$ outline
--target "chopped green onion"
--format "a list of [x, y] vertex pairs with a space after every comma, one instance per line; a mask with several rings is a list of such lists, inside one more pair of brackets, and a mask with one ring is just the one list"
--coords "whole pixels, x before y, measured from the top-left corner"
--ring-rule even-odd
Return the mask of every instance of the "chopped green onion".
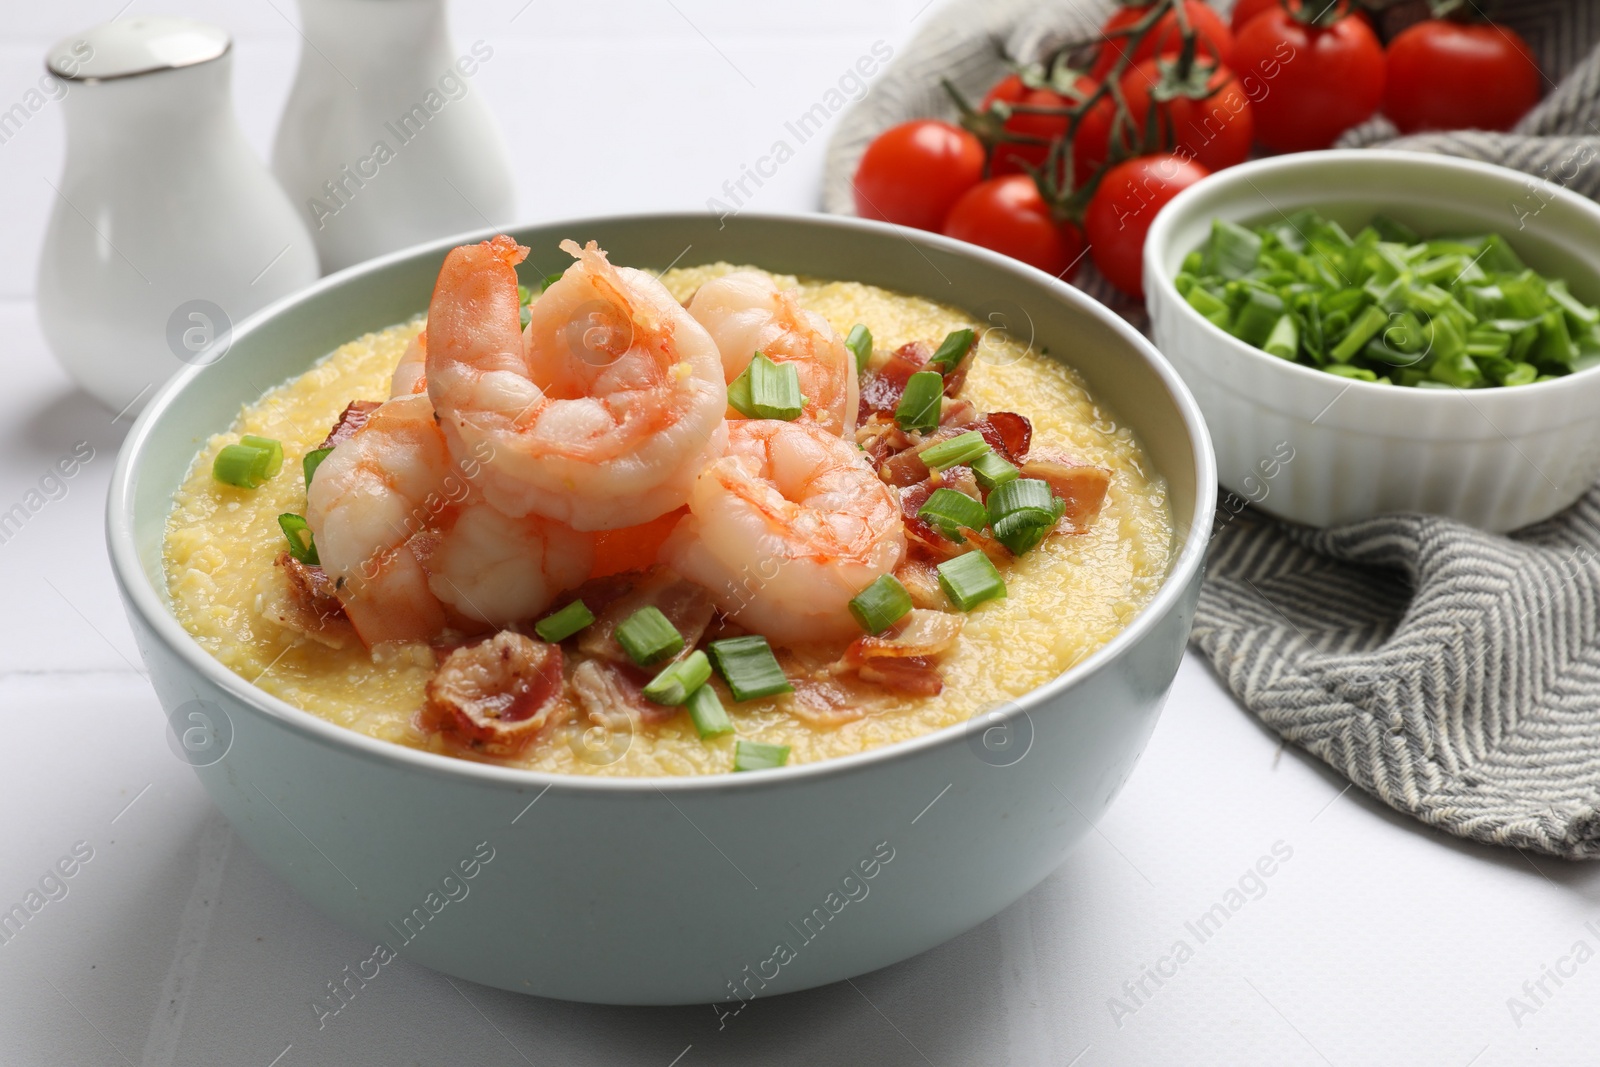
[[1352, 237], [1335, 223], [1306, 209], [1253, 228], [1215, 219], [1203, 245], [1186, 255], [1173, 283], [1180, 297], [1198, 314], [1235, 337], [1274, 356], [1353, 380], [1429, 388], [1474, 388], [1523, 384], [1600, 364], [1600, 309], [1574, 296], [1563, 279], [1545, 277], [1528, 268], [1504, 236], [1496, 233], [1426, 239], [1399, 222], [1379, 215]]
[[942, 487], [934, 490], [917, 512], [917, 516], [936, 528], [946, 539], [960, 543], [965, 537], [960, 532], [961, 527], [980, 532], [990, 517], [983, 503], [957, 491]]
[[303, 457], [302, 466], [304, 474], [305, 485], [309, 489], [315, 472], [321, 464], [333, 450], [332, 447], [313, 449]]
[[732, 692], [734, 699], [741, 702], [792, 691], [792, 686], [785, 677], [765, 637], [758, 635], [747, 635], [712, 642], [708, 645], [711, 658]]
[[1389, 320], [1389, 315], [1379, 305], [1368, 305], [1353, 322], [1344, 336], [1329, 353], [1329, 358], [1338, 363], [1347, 363], [1371, 339], [1380, 331]]
[[285, 513], [279, 515], [278, 522], [288, 542], [290, 555], [300, 563], [308, 565], [321, 565], [313, 536], [304, 517], [293, 513]]
[[645, 666], [677, 653], [684, 647], [684, 638], [657, 607], [651, 605], [640, 609], [617, 626], [614, 637], [638, 666]]
[[1056, 523], [1064, 512], [1064, 502], [1055, 496], [1048, 483], [1038, 479], [1019, 479], [1002, 484], [989, 494], [988, 513], [994, 536], [1015, 555], [1022, 555], [1036, 546]]
[[885, 574], [878, 577], [849, 602], [849, 609], [862, 627], [867, 633], [876, 635], [886, 630], [912, 610], [913, 605], [909, 594], [903, 585], [891, 575]]
[[971, 467], [980, 486], [986, 490], [992, 490], [999, 485], [1019, 478], [1019, 470], [998, 454], [992, 451], [972, 461]]
[[784, 766], [790, 753], [790, 746], [739, 740], [736, 745], [733, 769], [736, 772], [762, 770]]
[[936, 569], [939, 583], [945, 594], [958, 609], [967, 612], [989, 599], [1006, 596], [1005, 584], [992, 562], [981, 551], [972, 551], [939, 564]]
[[275, 476], [281, 469], [283, 461], [283, 451], [280, 441], [248, 434], [242, 436], [239, 443], [243, 446], [260, 450], [265, 453], [265, 458], [261, 460], [257, 472], [263, 482]]
[[559, 271], [545, 275], [541, 283], [541, 291], [549, 289], [552, 285], [563, 277], [563, 272]]
[[239, 443], [226, 445], [218, 453], [213, 464], [213, 476], [218, 481], [241, 488], [256, 489], [269, 478], [264, 472], [270, 466], [271, 455], [268, 450]]
[[689, 694], [685, 705], [700, 739], [708, 739], [729, 734], [734, 731], [734, 727], [714, 687], [708, 684], [704, 684]]
[[1210, 265], [1216, 273], [1229, 280], [1242, 278], [1254, 268], [1262, 247], [1262, 237], [1236, 224], [1220, 219], [1214, 219], [1212, 226], [1212, 232], [1209, 247]]
[[1020, 556], [1036, 547], [1050, 531], [1064, 513], [1065, 502], [1056, 497], [1052, 510], [1042, 515], [1032, 510], [1012, 512], [994, 523], [992, 530], [995, 539], [1002, 544], [1015, 555]]
[[801, 414], [805, 400], [800, 391], [797, 367], [791, 363], [777, 364], [758, 350], [744, 370], [728, 388], [729, 404], [748, 418], [777, 419], [790, 422]]
[[979, 431], [967, 431], [956, 436], [929, 446], [920, 452], [919, 456], [930, 470], [939, 471], [958, 465], [970, 463], [978, 457], [992, 451], [990, 446]]
[[944, 385], [942, 376], [937, 371], [917, 371], [910, 376], [895, 414], [896, 421], [901, 430], [930, 432], [938, 427]]
[[869, 329], [866, 325], [858, 323], [851, 328], [845, 342], [847, 346], [855, 356], [857, 374], [864, 372], [870, 360], [873, 349], [873, 338]]
[[531, 302], [533, 295], [527, 287], [520, 284], [517, 287], [519, 305], [525, 306]]
[[550, 643], [558, 643], [567, 639], [593, 623], [596, 617], [580, 598], [571, 602], [559, 610], [544, 617], [535, 624], [536, 634], [543, 640]]
[[931, 369], [937, 370], [942, 374], [948, 373], [957, 367], [971, 349], [975, 336], [974, 331], [970, 328], [964, 328], [948, 333], [926, 365]]
[[643, 689], [643, 695], [654, 703], [674, 706], [683, 704], [692, 692], [704, 686], [711, 676], [711, 665], [705, 653], [697, 649], [684, 658], [674, 662], [659, 672]]
[[1052, 510], [1056, 499], [1048, 483], [1040, 479], [1020, 478], [997, 486], [990, 494], [987, 501], [987, 509], [991, 523], [999, 521], [1011, 514], [1028, 511], [1044, 514]]

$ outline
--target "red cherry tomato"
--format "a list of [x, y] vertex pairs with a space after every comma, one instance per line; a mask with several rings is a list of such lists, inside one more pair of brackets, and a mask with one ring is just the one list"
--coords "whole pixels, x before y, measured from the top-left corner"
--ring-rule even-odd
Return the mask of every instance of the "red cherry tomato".
[[1145, 237], [1158, 210], [1184, 189], [1210, 174], [1207, 168], [1175, 154], [1166, 153], [1127, 160], [1108, 171], [1089, 203], [1085, 217], [1085, 228], [1094, 264], [1113, 286], [1128, 295], [1142, 299], [1142, 255]]
[[975, 135], [952, 124], [930, 120], [915, 120], [888, 129], [868, 145], [856, 172], [853, 184], [857, 211], [861, 216], [929, 230], [938, 231], [954, 202], [982, 178], [985, 152]]
[[966, 192], [954, 205], [944, 225], [944, 234], [1006, 254], [1069, 281], [1083, 253], [1083, 236], [1076, 224], [1055, 222], [1033, 179], [1026, 175], [1009, 175], [986, 180]]
[[[1033, 107], [1069, 108], [1075, 102], [1049, 89], [1029, 89], [1016, 74], [1004, 79], [986, 94], [979, 108], [987, 112], [996, 101]], [[990, 165], [990, 175], [1000, 176], [1025, 172], [1024, 164], [1037, 168], [1044, 163], [1049, 151], [1049, 144], [1002, 142], [995, 146]], [[1049, 141], [1064, 135], [1068, 125], [1067, 116], [1022, 112], [1013, 113], [1002, 125], [1007, 132], [1032, 136]], [[1097, 85], [1091, 78], [1080, 77], [1076, 84], [1079, 92], [1090, 93]]]
[[[1230, 26], [1236, 40], [1246, 25], [1257, 15], [1269, 10], [1282, 7], [1284, 0], [1238, 0], [1233, 10]], [[1289, 0], [1290, 10], [1299, 11], [1303, 5], [1303, 0]], [[1371, 24], [1365, 11], [1357, 9], [1352, 14]], [[1341, 7], [1349, 9], [1348, 0], [1337, 0]], [[1317, 0], [1318, 11], [1326, 4], [1328, 0]]]
[[1238, 0], [1231, 15], [1230, 28], [1235, 38], [1254, 17], [1268, 10], [1282, 6], [1282, 0]]
[[[1170, 143], [1175, 149], [1184, 149], [1211, 172], [1244, 162], [1249, 157], [1254, 129], [1251, 106], [1233, 73], [1219, 65], [1206, 83], [1210, 94], [1206, 99], [1178, 97], [1156, 104], [1163, 147]], [[1115, 107], [1110, 98], [1103, 98], [1084, 116], [1074, 140], [1075, 183], [1081, 186], [1108, 157]], [[1120, 84], [1136, 128], [1131, 132], [1136, 134], [1144, 130], [1152, 93], [1162, 77], [1158, 59], [1141, 61], [1125, 72]]]
[[[1184, 0], [1183, 9], [1190, 24], [1197, 33], [1198, 54], [1226, 64], [1231, 64], [1233, 36], [1227, 24], [1217, 12], [1199, 0]], [[1154, 56], [1178, 54], [1182, 44], [1176, 12], [1169, 11], [1159, 19], [1131, 54], [1131, 62], [1135, 63]], [[1097, 81], [1104, 79], [1127, 47], [1127, 38], [1112, 37], [1108, 43], [1103, 44], [1090, 69], [1090, 76]], [[1108, 18], [1101, 30], [1109, 36], [1115, 30], [1131, 28], [1149, 13], [1149, 5], [1121, 7]]]
[[1495, 24], [1464, 24], [1446, 20], [1426, 20], [1410, 27], [1391, 40], [1387, 54], [1387, 78], [1383, 103], [1384, 113], [1405, 133], [1421, 130], [1479, 129], [1506, 132], [1540, 99], [1541, 75], [1529, 47], [1516, 32]]
[[1364, 20], [1345, 14], [1326, 27], [1303, 24], [1282, 8], [1262, 13], [1248, 23], [1235, 42], [1233, 69], [1251, 95], [1256, 136], [1262, 144], [1281, 153], [1329, 147], [1342, 132], [1372, 116], [1383, 97], [1384, 61], [1382, 45]]

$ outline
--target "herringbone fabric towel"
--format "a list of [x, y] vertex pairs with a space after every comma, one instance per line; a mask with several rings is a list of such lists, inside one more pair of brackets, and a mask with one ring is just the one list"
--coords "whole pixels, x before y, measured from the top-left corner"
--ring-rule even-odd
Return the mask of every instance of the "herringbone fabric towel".
[[[1461, 837], [1574, 859], [1600, 858], [1600, 490], [1599, 486], [1566, 513], [1510, 536], [1490, 535], [1438, 517], [1399, 514], [1322, 531], [1293, 526], [1245, 510], [1215, 536], [1192, 637], [1229, 687], [1261, 720], [1397, 810]], [[862, 150], [876, 132], [913, 116], [951, 114], [937, 87], [944, 75], [974, 98], [1005, 72], [995, 42], [1015, 57], [1036, 58], [1055, 42], [1086, 39], [1112, 6], [1103, 0], [1007, 0], [968, 4], [958, 0], [939, 11], [861, 104], [845, 117], [830, 147], [823, 202], [829, 211], [850, 213], [849, 179]], [[1589, 196], [1600, 192], [1600, 2], [1501, 4], [1499, 16], [1528, 39], [1554, 84], [1513, 134], [1455, 133], [1398, 137], [1382, 118], [1349, 133], [1344, 143], [1444, 152], [1513, 166]], [[1142, 326], [1142, 310], [1112, 292], [1088, 270], [1078, 283]], [[1225, 509], [1244, 505], [1224, 494]]]

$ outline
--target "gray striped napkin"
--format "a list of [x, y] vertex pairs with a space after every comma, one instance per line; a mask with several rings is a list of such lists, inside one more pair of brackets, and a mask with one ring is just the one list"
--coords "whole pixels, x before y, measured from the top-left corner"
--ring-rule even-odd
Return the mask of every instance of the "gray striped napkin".
[[[1230, 689], [1261, 720], [1390, 806], [1457, 836], [1574, 859], [1600, 858], [1600, 493], [1599, 486], [1566, 513], [1509, 536], [1488, 535], [1449, 520], [1400, 514], [1321, 531], [1280, 523], [1248, 510], [1222, 525], [1214, 539], [1192, 637]], [[1113, 6], [1108, 0], [957, 0], [937, 12], [861, 103], [843, 117], [828, 151], [824, 209], [851, 214], [850, 177], [866, 144], [881, 129], [918, 115], [953, 116], [937, 85], [943, 75], [974, 99], [1006, 72], [995, 43], [1017, 58], [1035, 59], [1057, 42], [1087, 39]], [[1448, 153], [1515, 167], [1595, 198], [1600, 189], [1600, 0], [1535, 0], [1499, 6], [1497, 16], [1526, 37], [1552, 82], [1545, 99], [1509, 134], [1466, 132], [1401, 137], [1380, 117], [1347, 134], [1342, 143]], [[1143, 309], [1115, 293], [1089, 268], [1077, 283], [1142, 327]], [[1384, 16], [1402, 21], [1423, 15], [1411, 4]], [[1245, 502], [1223, 495], [1229, 515]]]

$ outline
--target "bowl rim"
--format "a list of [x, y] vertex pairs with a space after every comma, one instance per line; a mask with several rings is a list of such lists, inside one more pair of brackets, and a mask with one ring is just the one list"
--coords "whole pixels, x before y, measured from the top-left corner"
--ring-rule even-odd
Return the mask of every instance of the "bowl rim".
[[[997, 716], [985, 724], [1007, 723], [1103, 670], [1168, 616], [1202, 568], [1217, 500], [1216, 459], [1202, 413], [1183, 378], [1150, 341], [1115, 313], [1076, 288], [1044, 272], [998, 253], [933, 233], [870, 220], [818, 214], [742, 213], [739, 218], [757, 225], [810, 225], [825, 229], [868, 231], [957, 256], [973, 258], [1035, 282], [1043, 280], [1054, 295], [1106, 325], [1127, 342], [1164, 384], [1178, 410], [1190, 445], [1196, 489], [1192, 514], [1173, 517], [1175, 552], [1159, 591], [1131, 622], [1083, 661], [1020, 696], [974, 712], [965, 719], [933, 731], [855, 753], [772, 770], [732, 774], [625, 776], [568, 774], [503, 766], [419, 749], [364, 734], [332, 722], [253, 685], [215, 659], [177, 620], [162, 593], [145, 575], [133, 533], [137, 467], [165, 411], [177, 405], [206, 367], [200, 363], [181, 370], [161, 388], [138, 418], [118, 453], [107, 498], [106, 535], [112, 569], [126, 607], [187, 667], [243, 705], [312, 741], [369, 761], [390, 764], [407, 772], [543, 793], [553, 788], [586, 793], [684, 793], [765, 788], [854, 773], [884, 763], [910, 759], [923, 751], [963, 741], [973, 722], [987, 711]], [[713, 213], [647, 212], [518, 223], [469, 231], [391, 252], [338, 271], [253, 313], [233, 328], [233, 342], [322, 293], [410, 258], [438, 254], [453, 247], [527, 229], [567, 227], [579, 232], [589, 226], [713, 221]]]
[[[1504, 181], [1511, 176], [1534, 181], [1534, 175], [1500, 165], [1448, 155], [1390, 149], [1326, 149], [1251, 160], [1211, 174], [1185, 189], [1160, 209], [1150, 227], [1142, 254], [1147, 291], [1154, 292], [1148, 281], [1152, 275], [1163, 296], [1178, 307], [1179, 313], [1209, 336], [1227, 342], [1232, 350], [1246, 353], [1260, 365], [1278, 368], [1299, 381], [1340, 384], [1342, 393], [1350, 389], [1376, 397], [1433, 396], [1418, 403], [1444, 403], [1443, 398], [1463, 393], [1475, 397], [1493, 397], [1501, 404], [1507, 396], [1538, 398], [1576, 381], [1600, 376], [1600, 364], [1546, 381], [1514, 386], [1493, 386], [1475, 389], [1411, 387], [1346, 378], [1291, 360], [1282, 359], [1246, 343], [1199, 314], [1175, 288], [1175, 281], [1159, 263], [1166, 248], [1171, 245], [1178, 218], [1190, 210], [1192, 203], [1224, 183], [1252, 182], [1253, 176], [1265, 172], [1306, 170], [1311, 172], [1331, 161], [1430, 167]], [[1566, 206], [1587, 213], [1600, 225], [1600, 204], [1546, 180], [1547, 191]], [[1235, 379], [1220, 375], [1201, 361], [1185, 360], [1213, 379], [1227, 384]], [[1283, 213], [1264, 193], [1257, 191], [1267, 208]]]

